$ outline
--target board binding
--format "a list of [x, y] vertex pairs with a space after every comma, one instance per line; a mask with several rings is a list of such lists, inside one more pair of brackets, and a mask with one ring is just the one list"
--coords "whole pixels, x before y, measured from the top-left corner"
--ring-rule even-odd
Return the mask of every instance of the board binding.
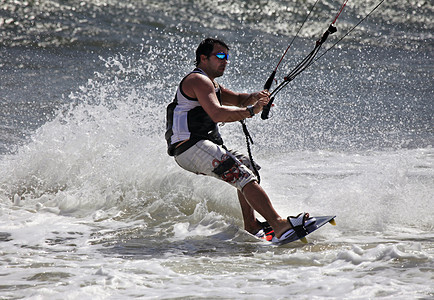
[[266, 235], [260, 238], [265, 240], [269, 243], [273, 245], [279, 246], [282, 245], [299, 240], [303, 243], [308, 243], [306, 236], [313, 232], [317, 230], [326, 224], [329, 223], [334, 226], [336, 225], [335, 216], [319, 216], [315, 217], [312, 218], [315, 218], [315, 222], [305, 227], [304, 226], [305, 232], [306, 234], [297, 235], [295, 232], [287, 238], [283, 240], [275, 241], [274, 242], [271, 235]]

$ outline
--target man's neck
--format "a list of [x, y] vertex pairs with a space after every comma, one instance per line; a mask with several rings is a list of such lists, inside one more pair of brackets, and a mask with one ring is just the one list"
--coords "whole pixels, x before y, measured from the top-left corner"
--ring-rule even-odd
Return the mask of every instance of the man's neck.
[[198, 65], [200, 66], [195, 67], [199, 69], [203, 72], [214, 82], [215, 78], [216, 77], [211, 76], [211, 74], [212, 72], [207, 71], [206, 68], [202, 67], [204, 66]]

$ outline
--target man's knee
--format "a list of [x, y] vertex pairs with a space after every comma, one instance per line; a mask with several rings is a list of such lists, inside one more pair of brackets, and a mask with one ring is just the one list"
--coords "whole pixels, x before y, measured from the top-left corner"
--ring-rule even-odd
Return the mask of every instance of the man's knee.
[[245, 184], [242, 188], [241, 191], [243, 194], [245, 191], [246, 190], [252, 190], [256, 189], [259, 185], [256, 178], [253, 179]]

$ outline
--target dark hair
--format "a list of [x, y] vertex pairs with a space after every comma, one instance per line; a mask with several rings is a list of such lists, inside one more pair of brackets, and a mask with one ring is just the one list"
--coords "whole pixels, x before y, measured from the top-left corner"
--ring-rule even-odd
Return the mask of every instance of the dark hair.
[[229, 50], [229, 47], [222, 41], [217, 39], [211, 38], [207, 38], [201, 42], [196, 50], [196, 63], [195, 61], [196, 66], [198, 66], [200, 62], [200, 56], [205, 54], [208, 58], [212, 52], [214, 48], [214, 44], [219, 44]]

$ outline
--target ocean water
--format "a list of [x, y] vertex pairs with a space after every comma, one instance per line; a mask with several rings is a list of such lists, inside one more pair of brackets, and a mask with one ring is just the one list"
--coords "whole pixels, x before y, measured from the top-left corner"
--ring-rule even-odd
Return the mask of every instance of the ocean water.
[[[5, 0], [0, 5], [0, 299], [374, 299], [430, 299], [434, 297], [434, 208], [433, 92], [434, 65], [434, 9], [431, 1], [385, 1], [375, 12], [342, 41], [278, 94], [269, 120], [249, 119], [247, 123], [254, 141], [253, 156], [261, 166], [261, 182], [281, 216], [294, 215], [304, 210], [313, 215], [336, 215], [337, 226], [327, 225], [308, 237], [309, 244], [298, 242], [275, 248], [245, 233], [235, 190], [227, 184], [181, 170], [167, 153], [164, 139], [165, 107], [173, 98], [180, 79], [193, 68], [195, 48], [207, 36], [223, 38], [230, 46], [230, 63], [219, 83], [234, 90], [245, 92], [260, 90], [310, 9], [314, 1], [120, 1], [110, 0], [56, 1], [29, 1]], [[278, 82], [309, 52], [342, 5], [337, 1], [319, 1], [279, 69]], [[323, 49], [327, 49], [371, 10], [378, 1], [349, 1], [337, 22], [338, 32], [330, 37]], [[220, 127], [227, 146], [246, 152], [245, 138], [238, 122]]]

